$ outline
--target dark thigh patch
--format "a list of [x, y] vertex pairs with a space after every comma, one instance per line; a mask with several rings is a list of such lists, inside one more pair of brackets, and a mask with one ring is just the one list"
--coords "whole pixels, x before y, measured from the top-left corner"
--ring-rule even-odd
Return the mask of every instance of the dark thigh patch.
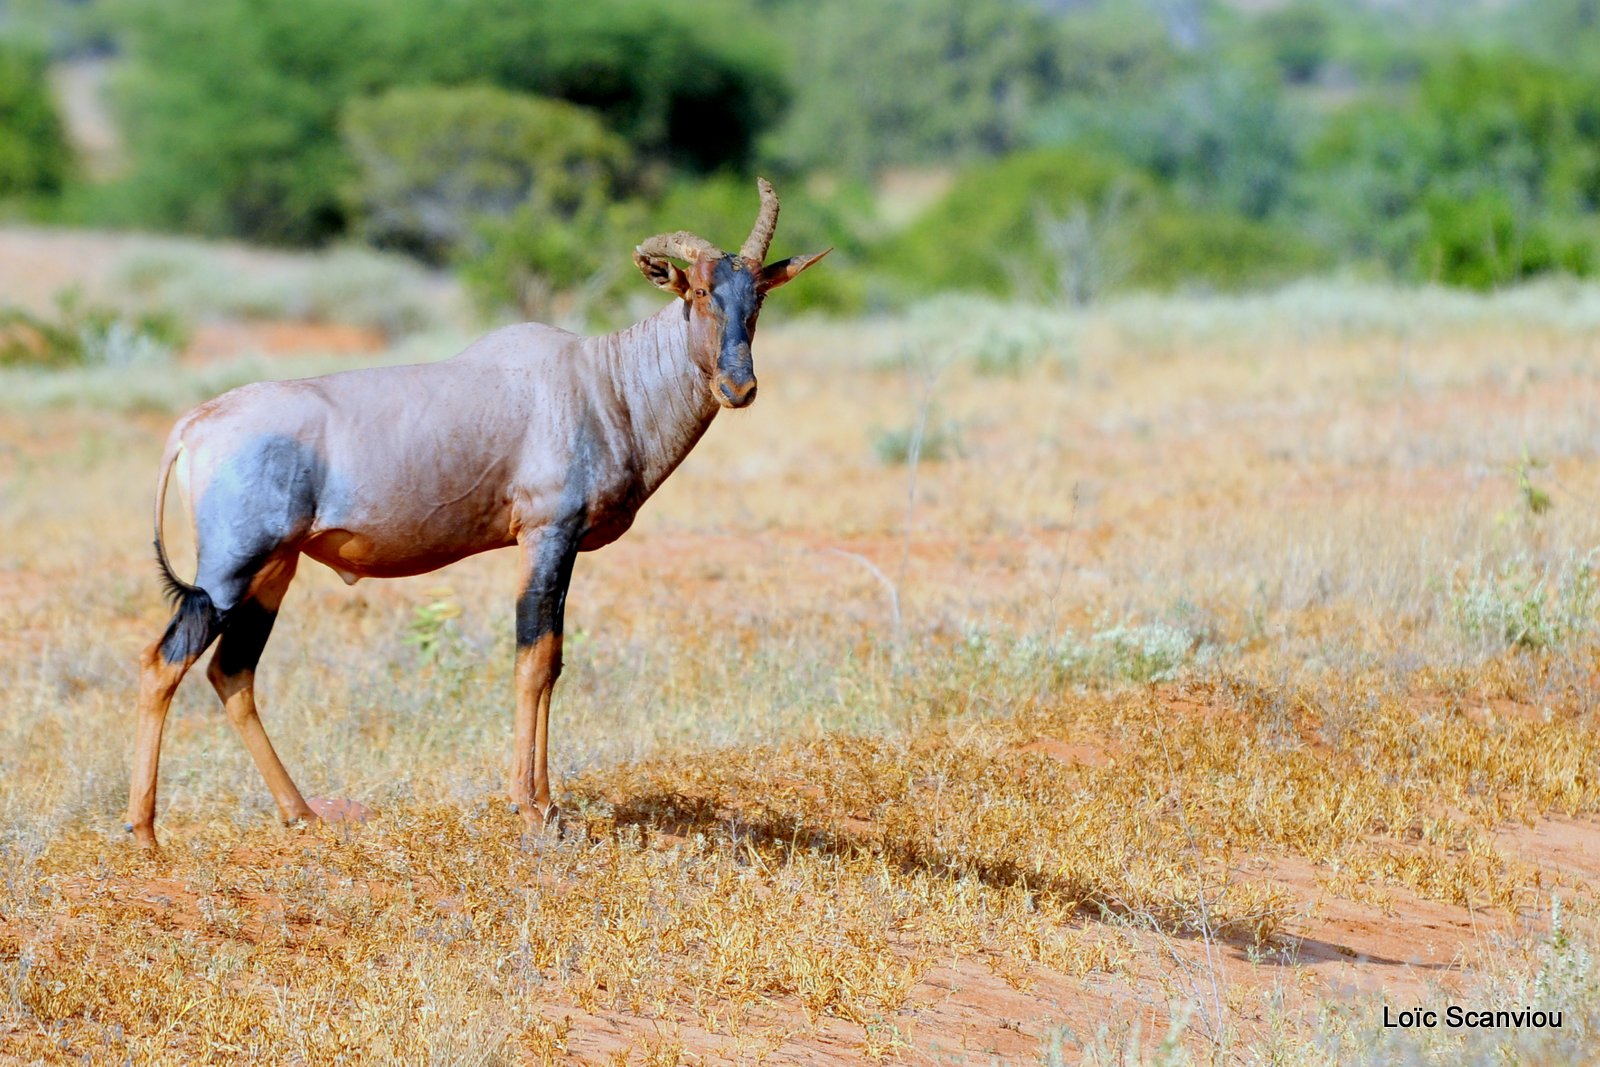
[[220, 463], [195, 508], [199, 559], [197, 583], [211, 595], [219, 610], [226, 611], [242, 600], [254, 575], [271, 555], [286, 543], [303, 537], [312, 527], [328, 479], [326, 461], [310, 446], [283, 435], [267, 435], [250, 440]]
[[228, 615], [217, 653], [218, 670], [225, 676], [232, 676], [241, 672], [255, 669], [269, 637], [277, 614], [268, 610], [256, 599], [247, 599], [238, 605]]

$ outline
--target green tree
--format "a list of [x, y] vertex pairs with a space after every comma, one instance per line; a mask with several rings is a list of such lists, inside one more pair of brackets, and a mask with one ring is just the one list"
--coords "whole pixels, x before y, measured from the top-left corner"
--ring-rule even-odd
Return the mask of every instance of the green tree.
[[626, 142], [606, 129], [595, 113], [571, 104], [481, 86], [461, 88], [406, 88], [352, 101], [344, 113], [342, 136], [360, 174], [350, 192], [358, 232], [374, 245], [402, 250], [439, 264], [457, 253], [483, 217], [505, 218], [528, 206], [558, 222], [571, 220], [594, 202], [609, 200], [632, 161]]
[[969, 289], [1005, 295], [1086, 301], [1120, 286], [1166, 288], [1188, 283], [1233, 288], [1276, 280], [1312, 269], [1320, 263], [1318, 250], [1283, 227], [1255, 221], [1224, 211], [1202, 211], [1177, 203], [1151, 176], [1119, 158], [1073, 147], [1027, 151], [966, 170], [942, 201], [902, 233], [875, 250], [872, 261], [918, 290]]
[[1021, 145], [1033, 103], [1063, 83], [1053, 21], [1042, 12], [1011, 0], [881, 0], [866, 5], [853, 0], [821, 0], [797, 17], [790, 34], [805, 45], [795, 64], [795, 100], [789, 119], [767, 143], [770, 154], [800, 167], [830, 167], [865, 174], [889, 164], [926, 163], [956, 157], [999, 154]]
[[403, 86], [487, 84], [591, 107], [644, 158], [664, 166], [710, 169], [747, 162], [758, 133], [780, 115], [786, 96], [768, 43], [736, 0], [706, 0], [692, 9], [649, 7], [626, 0], [590, 0], [578, 5], [549, 0], [283, 0], [109, 0], [130, 62], [120, 95], [135, 170], [118, 197], [134, 222], [278, 242], [311, 243], [342, 232], [348, 223], [344, 190], [356, 170], [337, 132], [347, 102]]
[[117, 193], [128, 222], [279, 243], [309, 243], [342, 231], [345, 215], [337, 192], [352, 173], [337, 136], [336, 123], [342, 101], [364, 89], [386, 84], [394, 75], [372, 38], [386, 6], [378, 0], [332, 0], [312, 6], [277, 0], [221, 0], [197, 6], [154, 0], [131, 0], [119, 8], [129, 60], [118, 98], [133, 164], [132, 175]]
[[[594, 109], [647, 160], [698, 173], [749, 166], [758, 137], [781, 118], [790, 100], [779, 47], [748, 0], [699, 0], [692, 6], [642, 4], [632, 0], [457, 0], [434, 19], [425, 41], [454, 43], [462, 49], [434, 80], [446, 82], [487, 81], [526, 93], [563, 99]], [[423, 3], [423, 10], [433, 12], [439, 5]]]
[[1177, 79], [1153, 93], [1110, 99], [1076, 99], [1060, 105], [1038, 125], [1040, 139], [1049, 144], [1088, 144], [1120, 156], [1179, 191], [1189, 203], [1204, 209], [1236, 212], [1257, 220], [1269, 217], [1284, 206], [1294, 184], [1302, 150], [1298, 131], [1306, 121], [1290, 109], [1276, 81], [1247, 67], [1230, 67]]
[[71, 168], [71, 155], [46, 79], [46, 65], [42, 53], [16, 44], [0, 42], [0, 198], [60, 193]]
[[1256, 28], [1284, 79], [1291, 83], [1305, 83], [1314, 79], [1328, 58], [1331, 49], [1333, 30], [1332, 19], [1322, 5], [1314, 0], [1297, 0], [1281, 8], [1262, 13]]
[[1555, 64], [1593, 68], [1600, 60], [1600, 0], [1534, 0], [1527, 3], [1508, 5], [1499, 14], [1490, 32], [1492, 39], [1501, 40], [1511, 47]]
[[627, 253], [644, 234], [639, 205], [628, 202], [612, 204], [588, 197], [567, 217], [558, 217], [531, 201], [507, 216], [485, 215], [477, 219], [473, 254], [460, 260], [461, 276], [481, 308], [492, 313], [509, 309], [524, 319], [548, 321], [559, 314], [612, 327], [623, 324], [594, 313], [597, 298], [614, 296], [632, 268]]
[[1310, 195], [1341, 242], [1357, 254], [1377, 259], [1402, 275], [1485, 288], [1546, 271], [1592, 272], [1600, 197], [1600, 79], [1593, 74], [1553, 67], [1514, 54], [1452, 53], [1429, 68], [1412, 101], [1398, 108], [1383, 100], [1356, 107], [1335, 120], [1312, 153], [1309, 172]]

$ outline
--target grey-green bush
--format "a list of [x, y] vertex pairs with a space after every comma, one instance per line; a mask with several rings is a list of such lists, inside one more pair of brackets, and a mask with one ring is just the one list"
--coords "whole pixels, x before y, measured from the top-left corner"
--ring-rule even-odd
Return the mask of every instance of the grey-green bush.
[[1120, 159], [1076, 147], [1027, 151], [967, 170], [938, 204], [903, 232], [871, 251], [871, 262], [916, 291], [962, 289], [1080, 304], [1120, 287], [1169, 288], [1199, 280], [1213, 287], [1229, 289], [1282, 280], [1313, 269], [1320, 261], [1320, 252], [1287, 228], [1220, 210], [1200, 210], [1182, 205], [1152, 177]]
[[1389, 94], [1351, 109], [1334, 119], [1307, 161], [1307, 195], [1349, 253], [1374, 259], [1401, 276], [1485, 289], [1537, 274], [1556, 272], [1585, 275], [1600, 269], [1594, 246], [1600, 238], [1600, 68], [1577, 66], [1561, 68], [1509, 53], [1456, 52], [1447, 55], [1430, 67], [1413, 99], [1397, 108]]
[[633, 161], [625, 141], [608, 131], [595, 113], [565, 102], [522, 95], [487, 86], [456, 88], [404, 88], [349, 103], [340, 126], [344, 142], [359, 171], [348, 192], [358, 233], [376, 246], [410, 253], [438, 264], [463, 251], [483, 252], [476, 226], [485, 219], [505, 219], [528, 207], [556, 223], [567, 222], [593, 205], [609, 200]]
[[745, 0], [700, 0], [692, 9], [615, 0], [460, 0], [445, 5], [424, 0], [258, 0], [123, 0], [106, 6], [126, 58], [116, 97], [123, 114], [133, 173], [93, 204], [112, 221], [289, 244], [317, 243], [347, 230], [349, 202], [341, 195], [355, 168], [338, 135], [339, 119], [349, 101], [401, 86], [490, 84], [514, 92], [560, 99], [592, 109], [641, 155], [661, 165], [700, 171], [748, 164], [757, 136], [780, 116], [788, 95], [762, 21]]
[[22, 45], [0, 41], [0, 198], [59, 194], [70, 173], [71, 153], [46, 80], [46, 66], [43, 54]]

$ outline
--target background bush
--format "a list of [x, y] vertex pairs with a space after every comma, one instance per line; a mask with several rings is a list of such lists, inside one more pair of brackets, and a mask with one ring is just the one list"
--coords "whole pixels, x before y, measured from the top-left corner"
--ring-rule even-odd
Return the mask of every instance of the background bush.
[[1264, 12], [1260, 18], [1259, 30], [1263, 49], [1278, 69], [1284, 81], [1293, 84], [1303, 84], [1312, 81], [1323, 68], [1330, 55], [1333, 35], [1332, 18], [1320, 3], [1298, 0], [1281, 8]]
[[342, 135], [358, 170], [350, 200], [358, 234], [374, 245], [410, 253], [437, 264], [460, 252], [482, 253], [481, 242], [469, 240], [479, 219], [504, 219], [524, 210], [564, 224], [609, 202], [634, 164], [626, 142], [606, 129], [595, 113], [565, 102], [522, 95], [487, 86], [459, 88], [406, 88], [352, 101], [345, 110]]
[[1040, 123], [1036, 139], [1047, 143], [1094, 146], [1117, 155], [1147, 173], [1195, 206], [1231, 211], [1260, 220], [1285, 209], [1303, 153], [1298, 132], [1305, 124], [1272, 77], [1250, 68], [1231, 68], [1178, 78], [1154, 92], [1114, 103], [1071, 101]]
[[44, 53], [32, 48], [0, 40], [0, 198], [59, 194], [69, 175], [71, 158], [48, 86]]
[[1339, 243], [1357, 253], [1374, 256], [1395, 273], [1482, 289], [1553, 270], [1587, 275], [1595, 269], [1596, 212], [1600, 207], [1600, 78], [1593, 72], [1561, 69], [1514, 54], [1460, 52], [1435, 61], [1406, 105], [1366, 103], [1336, 117], [1310, 156], [1310, 198], [1321, 207]]
[[[855, 313], [944, 288], [1080, 304], [1120, 288], [1243, 288], [1337, 266], [1401, 280], [1490, 288], [1540, 274], [1593, 275], [1600, 260], [1600, 5], [1593, 0], [1387, 5], [1295, 0], [1279, 5], [1157, 0], [704, 0], [690, 8], [600, 0], [571, 5], [550, 0], [102, 0], [67, 5], [24, 0], [0, 24], [0, 195], [70, 220], [312, 246], [348, 237], [459, 270], [486, 309], [617, 315], [639, 288], [628, 272], [628, 250], [646, 233], [687, 228], [735, 245], [750, 223], [755, 173], [775, 179], [786, 204], [780, 249], [838, 251], [780, 306]], [[114, 183], [75, 179], [45, 88], [44, 47], [58, 56], [112, 56], [128, 167]]]
[[[738, 251], [754, 220], [760, 203], [753, 179], [732, 173], [701, 179], [679, 179], [651, 199], [611, 202], [594, 197], [569, 214], [548, 210], [533, 200], [507, 217], [480, 216], [476, 230], [484, 245], [460, 262], [463, 275], [481, 306], [487, 309], [510, 308], [531, 318], [566, 311], [578, 325], [612, 326], [640, 311], [641, 298], [659, 299], [638, 277], [630, 257], [633, 247], [650, 234], [689, 228], [728, 251]], [[769, 259], [836, 249], [829, 270], [807, 275], [807, 285], [796, 285], [781, 304], [790, 313], [811, 310], [854, 313], [871, 306], [878, 288], [859, 266], [869, 244], [862, 235], [870, 233], [871, 198], [861, 186], [845, 186], [827, 197], [810, 194], [802, 182], [786, 183], [781, 194], [782, 218]], [[564, 292], [570, 298], [563, 310], [557, 296]]]
[[351, 101], [401, 86], [486, 84], [590, 107], [646, 161], [693, 170], [748, 165], [756, 134], [782, 109], [786, 88], [759, 22], [731, 17], [713, 0], [689, 10], [600, 0], [575, 5], [546, 0], [457, 0], [446, 5], [414, 0], [220, 0], [197, 7], [171, 0], [118, 0], [110, 10], [129, 58], [119, 97], [135, 167], [116, 197], [128, 222], [281, 243], [314, 243], [343, 232], [350, 222], [345, 190], [357, 168], [339, 140], [339, 118]]
[[1034, 7], [990, 0], [881, 0], [865, 5], [852, 0], [821, 0], [794, 18], [793, 39], [804, 42], [803, 56], [797, 61], [793, 113], [767, 146], [776, 159], [797, 167], [830, 167], [855, 175], [869, 174], [886, 165], [924, 163], [1006, 152], [1021, 145], [1032, 106], [1064, 85], [1064, 55], [1056, 45], [1054, 22]]
[[88, 303], [77, 289], [60, 293], [54, 315], [33, 314], [14, 307], [0, 307], [0, 367], [19, 365], [56, 368], [80, 365], [112, 366], [170, 359], [187, 341], [187, 329], [175, 315], [158, 310], [129, 315], [109, 306]]
[[1203, 211], [1181, 206], [1152, 176], [1121, 159], [1077, 149], [1037, 149], [967, 172], [935, 207], [877, 251], [878, 261], [914, 290], [967, 289], [1081, 303], [1123, 286], [1166, 288], [1194, 278], [1224, 288], [1290, 277], [1319, 263], [1318, 251], [1282, 228], [1222, 210]]

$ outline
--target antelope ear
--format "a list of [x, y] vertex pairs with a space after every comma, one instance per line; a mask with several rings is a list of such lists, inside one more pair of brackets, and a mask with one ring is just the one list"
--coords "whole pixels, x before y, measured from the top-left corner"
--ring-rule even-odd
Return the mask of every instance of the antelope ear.
[[643, 276], [655, 286], [678, 297], [683, 297], [689, 291], [689, 281], [685, 272], [679, 268], [666, 257], [650, 255], [634, 250], [633, 259]]
[[758, 280], [758, 289], [763, 292], [778, 288], [785, 284], [828, 254], [834, 249], [829, 248], [815, 254], [796, 256], [766, 266], [761, 269]]

